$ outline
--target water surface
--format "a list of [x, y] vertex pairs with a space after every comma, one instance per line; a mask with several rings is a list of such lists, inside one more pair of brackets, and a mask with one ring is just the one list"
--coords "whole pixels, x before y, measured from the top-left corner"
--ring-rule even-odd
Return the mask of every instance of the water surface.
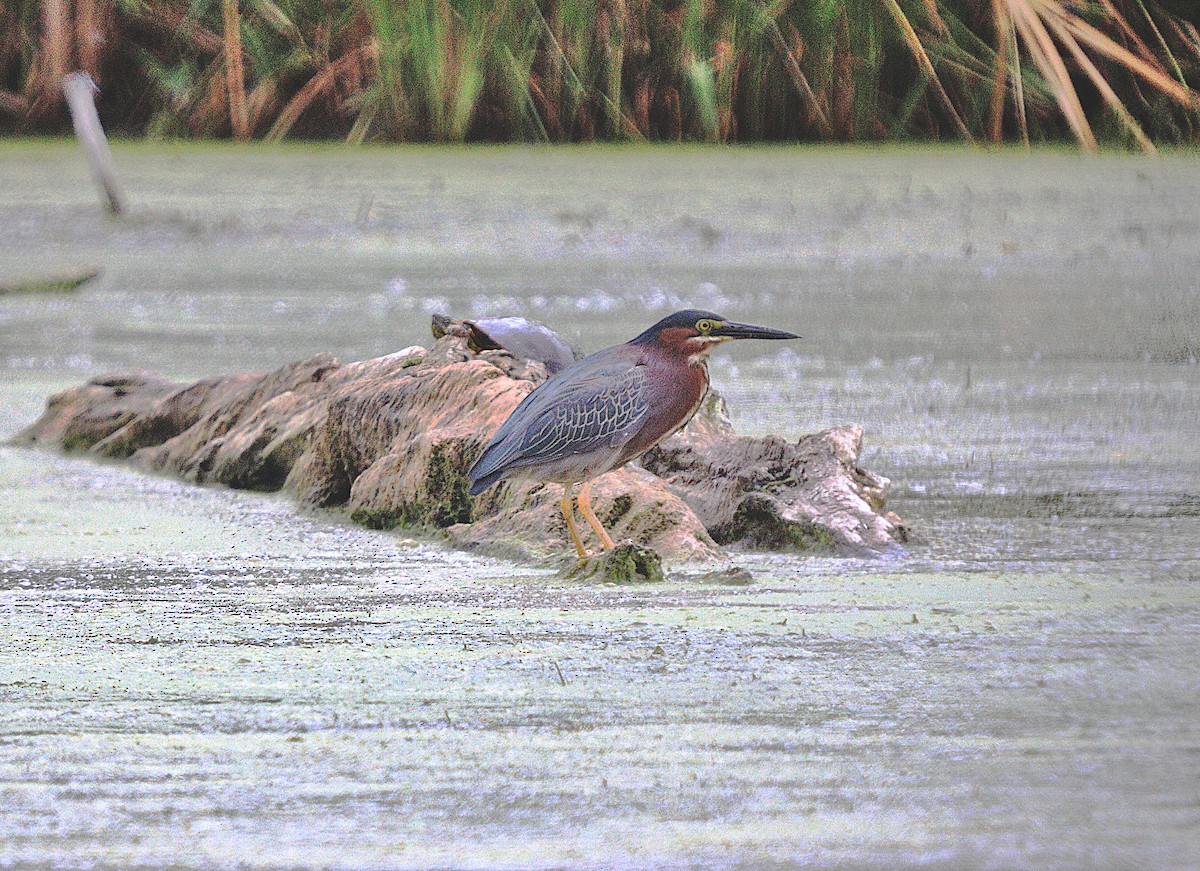
[[126, 221], [106, 220], [70, 142], [0, 145], [0, 283], [99, 266], [104, 275], [74, 295], [0, 298], [0, 438], [35, 419], [47, 394], [111, 369], [148, 368], [182, 379], [275, 366], [324, 349], [351, 361], [427, 341], [429, 314], [535, 314], [587, 351], [627, 338], [670, 310], [693, 305], [799, 332], [803, 342], [723, 348], [711, 367], [741, 430], [793, 436], [845, 422], [866, 426], [865, 466], [893, 478], [892, 506], [916, 528], [918, 540], [881, 560], [735, 554], [756, 580], [738, 588], [680, 580], [641, 589], [591, 585], [442, 549], [436, 541], [363, 531], [276, 498], [192, 486], [82, 459], [0, 448], [0, 864], [431, 866], [1189, 867], [1200, 850], [1200, 623], [1200, 161], [1191, 153], [1145, 158], [948, 150], [380, 149], [121, 146], [115, 152], [131, 205]]

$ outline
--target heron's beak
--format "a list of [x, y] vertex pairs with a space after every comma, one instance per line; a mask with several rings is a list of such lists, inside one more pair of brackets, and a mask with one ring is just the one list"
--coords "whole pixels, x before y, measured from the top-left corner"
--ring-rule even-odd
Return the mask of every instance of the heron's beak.
[[728, 322], [715, 326], [709, 335], [725, 339], [799, 339], [798, 335], [788, 332], [771, 328], [733, 322]]

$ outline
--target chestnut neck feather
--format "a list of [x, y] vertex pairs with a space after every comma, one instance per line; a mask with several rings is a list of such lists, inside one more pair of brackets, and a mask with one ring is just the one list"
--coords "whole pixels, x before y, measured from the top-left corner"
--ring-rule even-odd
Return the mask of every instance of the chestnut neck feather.
[[696, 330], [685, 327], [672, 327], [659, 330], [653, 342], [645, 343], [646, 350], [656, 351], [668, 358], [675, 357], [687, 358], [695, 354], [696, 348], [689, 340], [697, 335]]
[[[636, 457], [675, 432], [688, 422], [701, 404], [709, 389], [709, 379], [704, 348], [689, 347], [681, 338], [668, 337], [668, 341], [645, 346], [641, 350], [640, 363], [647, 367], [647, 388], [661, 400], [654, 403], [646, 420], [638, 433], [626, 446], [621, 456], [621, 464]], [[686, 330], [676, 332], [687, 334]]]

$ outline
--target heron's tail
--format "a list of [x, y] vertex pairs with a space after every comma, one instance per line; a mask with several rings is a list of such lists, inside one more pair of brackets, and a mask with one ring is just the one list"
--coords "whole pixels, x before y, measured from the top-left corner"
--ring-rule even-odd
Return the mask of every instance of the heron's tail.
[[506, 474], [502, 462], [502, 452], [497, 449], [499, 444], [492, 442], [475, 462], [467, 474], [468, 479], [471, 483], [469, 490], [471, 496], [479, 495], [499, 481]]
[[503, 470], [497, 470], [478, 479], [472, 478], [469, 490], [469, 495], [474, 496], [479, 495], [488, 489], [500, 480], [504, 474]]

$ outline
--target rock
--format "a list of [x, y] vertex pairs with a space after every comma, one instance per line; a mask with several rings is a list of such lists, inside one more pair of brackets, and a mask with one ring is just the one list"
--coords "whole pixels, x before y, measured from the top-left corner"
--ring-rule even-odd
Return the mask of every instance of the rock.
[[882, 513], [889, 480], [858, 467], [864, 433], [861, 426], [849, 425], [806, 436], [793, 443], [776, 436], [758, 438], [738, 437], [709, 425], [693, 433], [691, 424], [642, 457], [642, 466], [657, 475], [688, 504], [718, 544], [738, 544], [767, 550], [834, 550], [856, 552], [878, 549], [906, 540], [907, 529], [896, 515]]
[[[466, 330], [453, 327], [429, 348], [414, 347], [377, 359], [345, 364], [324, 353], [268, 372], [216, 377], [183, 386], [143, 372], [104, 376], [51, 397], [42, 416], [13, 441], [126, 460], [139, 467], [238, 488], [288, 491], [308, 505], [346, 510], [355, 521], [376, 528], [406, 527], [441, 532], [452, 545], [516, 559], [556, 560], [573, 550], [559, 509], [560, 485], [506, 481], [477, 497], [469, 497], [466, 473], [500, 423], [547, 374], [544, 364], [516, 358], [506, 350], [471, 351]], [[887, 481], [857, 467], [862, 428], [845, 427], [790, 442], [776, 437], [756, 439], [735, 436], [719, 396], [712, 395], [688, 427], [636, 463], [597, 479], [592, 486], [594, 508], [616, 540], [653, 550], [671, 562], [709, 562], [724, 559], [718, 543], [771, 548], [877, 548], [899, 540], [904, 530], [897, 517], [882, 514]], [[623, 550], [603, 557], [593, 573], [631, 578], [651, 573], [645, 558]]]
[[685, 576], [687, 581], [694, 584], [707, 584], [725, 586], [747, 586], [753, 582], [753, 575], [749, 570], [743, 567], [734, 565], [728, 565], [721, 567], [701, 572], [691, 572]]

